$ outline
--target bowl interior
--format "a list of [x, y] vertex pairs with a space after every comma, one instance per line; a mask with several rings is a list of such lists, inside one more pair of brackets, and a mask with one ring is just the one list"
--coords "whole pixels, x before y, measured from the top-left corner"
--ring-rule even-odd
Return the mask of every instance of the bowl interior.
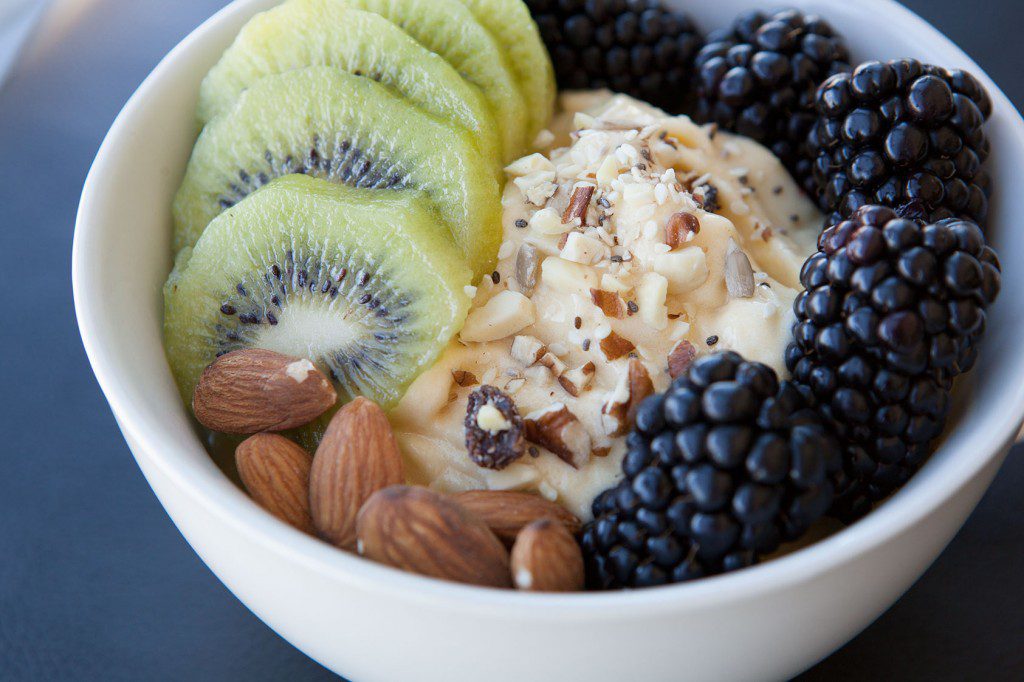
[[[123, 429], [137, 445], [134, 453], [173, 477], [193, 500], [235, 520], [238, 528], [337, 575], [339, 580], [359, 580], [366, 586], [416, 592], [417, 598], [442, 598], [452, 605], [484, 600], [510, 606], [525, 599], [523, 595], [482, 590], [406, 576], [341, 553], [288, 528], [260, 510], [216, 468], [193, 429], [168, 370], [161, 345], [162, 286], [171, 265], [169, 208], [195, 137], [193, 113], [200, 80], [251, 14], [276, 4], [275, 0], [237, 0], [193, 33], [165, 58], [122, 111], [107, 137], [86, 182], [76, 228], [73, 273], [77, 313], [86, 349], [101, 385]], [[1011, 227], [1024, 211], [1024, 180], [1017, 171], [1024, 163], [1024, 124], [1008, 100], [965, 54], [912, 13], [888, 0], [866, 0], [858, 3], [818, 1], [790, 3], [822, 14], [845, 33], [856, 61], [911, 56], [946, 66], [970, 69], [992, 93], [996, 109], [988, 128], [994, 151], [989, 164], [997, 189], [991, 208], [991, 236], [1002, 257], [1004, 292], [991, 314], [984, 354], [973, 374], [974, 392], [938, 452], [905, 489], [861, 523], [790, 556], [730, 575], [657, 590], [567, 597], [530, 596], [535, 617], [559, 617], [579, 608], [610, 614], [624, 606], [665, 605], [677, 599], [721, 599], [823, 571], [916, 521], [954, 494], [959, 485], [1004, 449], [1013, 437], [1024, 414], [1024, 361], [1017, 349], [1024, 332], [1024, 299], [1012, 295], [1024, 282], [1024, 232]], [[741, 0], [720, 0], [714, 3], [670, 0], [693, 15], [704, 30], [725, 25], [737, 13], [764, 3]], [[557, 602], [564, 610], [536, 610], [537, 600]]]

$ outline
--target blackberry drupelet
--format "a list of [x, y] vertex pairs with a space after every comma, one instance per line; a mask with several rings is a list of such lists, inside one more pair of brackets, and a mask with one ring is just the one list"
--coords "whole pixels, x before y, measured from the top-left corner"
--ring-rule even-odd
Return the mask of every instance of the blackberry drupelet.
[[687, 94], [693, 59], [703, 42], [701, 35], [687, 15], [665, 8], [659, 0], [526, 0], [551, 56], [559, 86], [563, 89], [606, 88], [634, 96], [676, 112]]
[[624, 481], [599, 495], [593, 505], [594, 519], [583, 529], [582, 542], [591, 585], [598, 589], [641, 587], [677, 582], [748, 566], [783, 542], [799, 536], [833, 504], [833, 480], [841, 468], [840, 446], [799, 387], [789, 382], [779, 383], [774, 371], [764, 364], [744, 361], [737, 353], [723, 352], [698, 358], [667, 392], [649, 397], [637, 411], [635, 428], [627, 438], [628, 451], [623, 460]]
[[819, 250], [806, 261], [800, 276], [805, 289], [795, 300], [794, 336], [785, 357], [794, 380], [809, 388], [819, 407], [845, 444], [844, 473], [834, 514], [849, 521], [865, 511], [869, 501], [878, 499], [901, 485], [927, 456], [929, 443], [942, 432], [947, 417], [952, 379], [971, 368], [985, 327], [986, 312], [1001, 288], [999, 262], [976, 223], [948, 218], [932, 224], [901, 218], [890, 207], [864, 206], [849, 219], [824, 231], [819, 239]]
[[695, 60], [697, 100], [694, 117], [700, 122], [714, 122], [726, 129], [754, 139], [768, 146], [802, 184], [812, 187], [811, 169], [807, 155], [801, 153], [808, 133], [815, 120], [814, 99], [816, 87], [831, 75], [848, 69], [848, 53], [843, 41], [822, 18], [789, 9], [769, 14], [753, 11], [740, 15], [729, 28], [711, 33]]
[[908, 59], [885, 62], [866, 62], [847, 74], [837, 74], [821, 85], [816, 96], [818, 119], [807, 137], [807, 154], [813, 165], [814, 197], [829, 216], [825, 225], [832, 225], [849, 216], [862, 205], [879, 204], [895, 208], [901, 215], [931, 222], [949, 217], [964, 217], [984, 226], [990, 183], [982, 167], [991, 147], [982, 126], [991, 113], [992, 103], [983, 87], [967, 72], [927, 65]]

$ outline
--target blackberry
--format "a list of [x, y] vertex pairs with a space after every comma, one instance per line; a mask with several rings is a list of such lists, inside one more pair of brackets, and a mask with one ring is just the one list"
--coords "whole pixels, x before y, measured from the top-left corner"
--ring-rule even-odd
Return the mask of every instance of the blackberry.
[[839, 366], [851, 357], [864, 357], [873, 365], [914, 377], [926, 372], [951, 378], [969, 369], [975, 359], [975, 346], [985, 327], [986, 310], [1000, 292], [1000, 269], [998, 260], [976, 223], [952, 218], [929, 224], [899, 217], [893, 209], [879, 206], [864, 206], [849, 219], [825, 230], [819, 238], [819, 250], [806, 261], [800, 275], [804, 288], [795, 301], [794, 341], [786, 353], [791, 364], [805, 359], [815, 365]]
[[986, 311], [1000, 291], [1000, 263], [976, 223], [952, 218], [929, 224], [900, 217], [892, 208], [864, 205], [850, 219], [825, 230], [819, 238], [819, 250], [807, 260], [801, 272], [802, 291], [794, 302], [796, 321], [785, 359], [795, 381], [809, 388], [823, 414], [847, 445], [837, 515], [851, 519], [866, 510], [865, 501], [877, 499], [901, 485], [926, 457], [929, 443], [942, 432], [949, 409], [949, 392], [953, 378], [972, 367], [985, 326]]
[[722, 352], [698, 358], [664, 393], [651, 396], [638, 408], [634, 430], [627, 437], [628, 450], [622, 465], [624, 480], [600, 495], [593, 504], [594, 519], [583, 529], [582, 544], [588, 567], [588, 580], [594, 588], [641, 587], [682, 581], [745, 567], [777, 548], [780, 543], [800, 536], [833, 504], [834, 478], [841, 472], [840, 447], [801, 389], [791, 382], [779, 383], [774, 370], [763, 364], [745, 361], [736, 352]]
[[835, 224], [865, 204], [878, 204], [896, 208], [902, 215], [932, 222], [950, 217], [962, 217], [984, 225], [991, 182], [982, 167], [991, 149], [982, 125], [991, 114], [992, 102], [983, 87], [967, 72], [928, 65], [909, 59], [886, 62], [866, 62], [852, 72], [833, 76], [820, 86], [816, 96], [818, 119], [807, 137], [807, 155], [811, 161], [815, 195], [822, 210], [829, 214], [827, 225]]
[[563, 89], [605, 88], [634, 96], [672, 111], [678, 110], [689, 89], [689, 80], [693, 59], [703, 42], [698, 29], [686, 14], [665, 8], [658, 0], [526, 0], [551, 56], [559, 86]]
[[711, 33], [695, 60], [697, 102], [694, 117], [702, 123], [713, 122], [726, 129], [754, 139], [768, 146], [802, 184], [812, 186], [810, 163], [801, 151], [808, 133], [815, 120], [814, 99], [816, 88], [831, 75], [848, 69], [848, 53], [843, 41], [826, 21], [815, 15], [805, 15], [793, 8], [769, 14], [753, 11], [740, 15], [729, 28]]
[[951, 381], [947, 378], [924, 375], [912, 377], [880, 368], [872, 375], [866, 371], [864, 378], [853, 385], [848, 384], [850, 373], [848, 369], [817, 382], [818, 411], [830, 422], [844, 443], [842, 472], [836, 479], [836, 496], [828, 515], [850, 524], [870, 511], [872, 503], [882, 499], [903, 485], [928, 457], [931, 443], [945, 428], [950, 406]]

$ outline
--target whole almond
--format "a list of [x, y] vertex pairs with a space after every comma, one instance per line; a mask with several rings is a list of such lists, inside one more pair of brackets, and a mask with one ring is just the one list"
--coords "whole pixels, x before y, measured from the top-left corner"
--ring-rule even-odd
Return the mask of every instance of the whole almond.
[[373, 560], [399, 569], [446, 580], [495, 587], [511, 587], [508, 551], [484, 523], [450, 498], [424, 488], [405, 486], [394, 486], [375, 493], [366, 503], [359, 514], [357, 523], [360, 553]]
[[565, 592], [582, 590], [584, 583], [584, 564], [581, 551], [574, 537], [563, 524], [553, 519], [546, 518], [531, 523], [520, 532], [511, 551], [511, 567], [514, 585], [518, 590], [544, 592]]
[[251, 497], [262, 507], [281, 520], [304, 532], [313, 533], [309, 504], [309, 484], [312, 459], [304, 449], [287, 438], [276, 434], [264, 433], [251, 436], [240, 444], [235, 451], [236, 466], [243, 484]]
[[375, 491], [404, 482], [401, 454], [386, 415], [377, 404], [363, 397], [358, 397], [337, 411], [329, 424], [314, 456], [310, 484], [310, 504], [315, 527], [323, 538], [342, 549], [354, 550], [356, 539], [356, 518], [361, 506]]
[[520, 531], [531, 522], [547, 517], [561, 522], [573, 535], [581, 529], [581, 521], [565, 508], [536, 494], [517, 491], [499, 490], [476, 490], [457, 493], [451, 497], [472, 514], [484, 522], [497, 537], [508, 546], [512, 545]]
[[310, 361], [262, 349], [250, 348], [231, 352], [219, 357], [204, 370], [193, 393], [193, 411], [197, 419], [210, 430], [235, 434], [250, 434], [265, 431], [282, 431], [308, 424], [335, 404], [336, 394], [331, 382]]

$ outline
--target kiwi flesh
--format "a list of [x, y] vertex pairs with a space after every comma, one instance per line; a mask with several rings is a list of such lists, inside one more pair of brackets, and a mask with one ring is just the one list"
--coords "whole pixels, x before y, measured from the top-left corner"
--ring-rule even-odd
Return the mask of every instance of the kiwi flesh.
[[541, 130], [547, 127], [553, 114], [557, 92], [553, 67], [548, 52], [527, 6], [520, 0], [460, 0], [495, 39], [503, 51], [527, 103], [530, 124], [526, 144], [531, 144]]
[[263, 348], [310, 359], [333, 380], [341, 404], [360, 394], [388, 407], [395, 404], [414, 377], [431, 365], [462, 324], [470, 302], [463, 289], [471, 280], [460, 253], [437, 228], [437, 218], [421, 194], [415, 192], [355, 189], [300, 175], [276, 179], [214, 220], [195, 246], [183, 249], [165, 286], [164, 343], [171, 370], [185, 400], [189, 402], [202, 369], [221, 354], [247, 347]]
[[414, 189], [424, 191], [477, 276], [491, 271], [501, 236], [500, 192], [491, 163], [478, 152], [469, 133], [429, 116], [373, 81], [330, 67], [318, 66], [265, 77], [241, 94], [232, 109], [208, 123], [198, 138], [173, 205], [175, 224], [175, 250], [194, 244], [213, 218], [277, 176], [301, 173], [356, 187], [379, 189]]
[[338, 0], [289, 0], [283, 4], [255, 16], [244, 26], [235, 40], [203, 80], [200, 89], [197, 117], [202, 124], [227, 111], [243, 91], [265, 76], [316, 65], [331, 66], [375, 80], [430, 114], [466, 129], [476, 135], [481, 152], [497, 161], [502, 157], [494, 116], [479, 89], [462, 78], [448, 62], [416, 42], [404, 32], [379, 15], [354, 9]]
[[378, 14], [392, 22], [425, 47], [444, 58], [468, 81], [481, 89], [492, 110], [502, 138], [505, 160], [510, 161], [520, 156], [525, 146], [532, 141], [527, 139], [529, 125], [526, 102], [502, 50], [496, 41], [459, 0], [338, 0], [356, 8]]

